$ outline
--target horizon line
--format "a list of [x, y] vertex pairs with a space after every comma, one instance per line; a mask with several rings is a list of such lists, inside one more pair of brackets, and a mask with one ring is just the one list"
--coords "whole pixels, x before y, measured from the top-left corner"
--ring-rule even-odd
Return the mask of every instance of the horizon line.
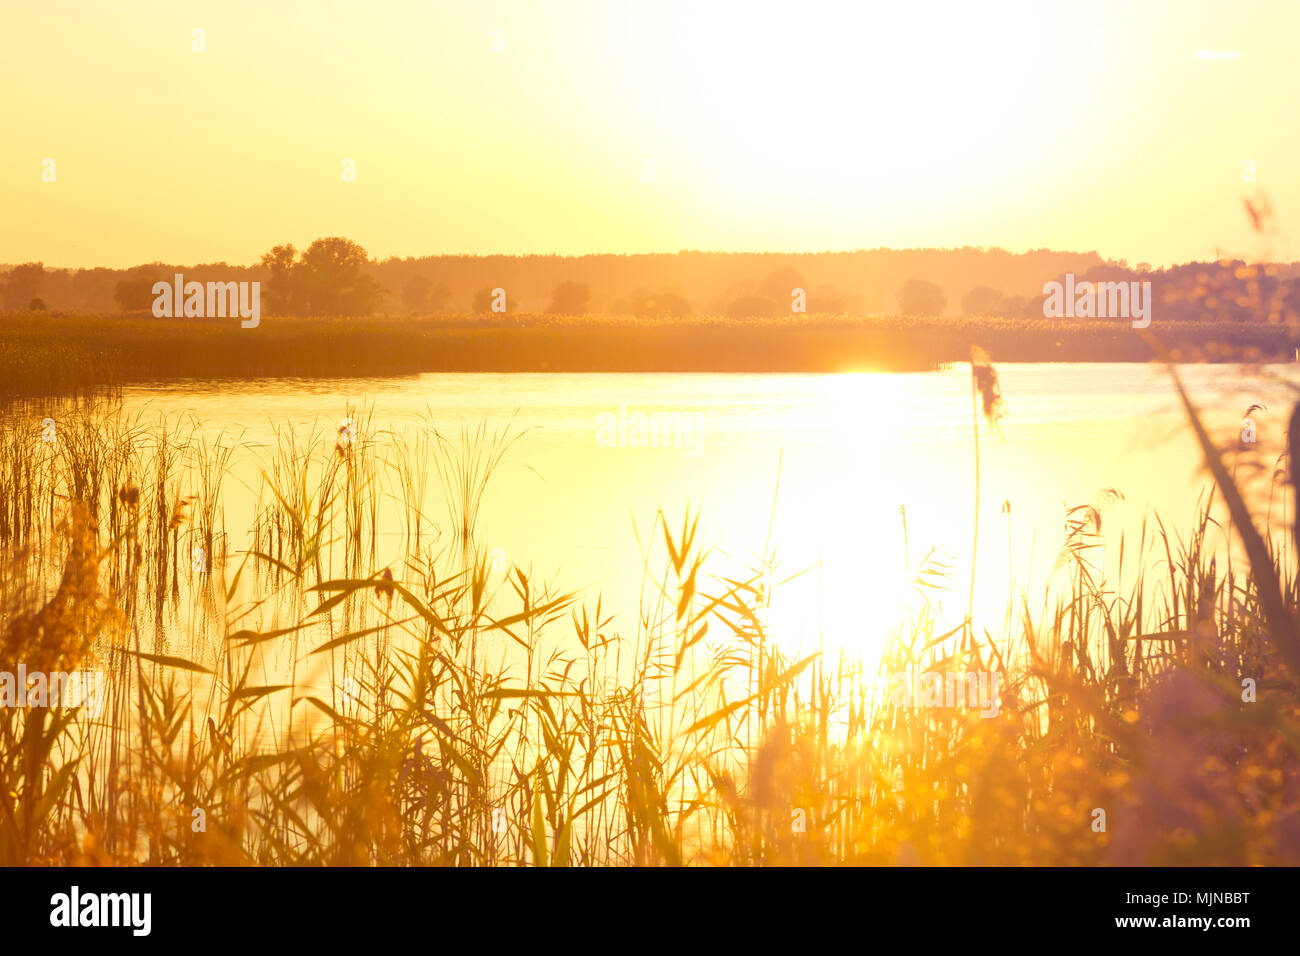
[[[623, 253], [615, 252], [557, 253], [433, 253], [417, 256], [374, 256], [367, 253], [367, 262], [372, 265], [383, 265], [394, 260], [401, 262], [418, 262], [431, 259], [555, 259], [574, 260], [604, 258], [640, 258], [694, 256], [770, 256], [808, 258], [883, 253], [949, 253], [972, 252], [1022, 257], [1038, 254], [1061, 256], [1095, 257], [1105, 264], [1142, 272], [1136, 266], [1147, 265], [1149, 271], [1161, 271], [1187, 265], [1240, 262], [1251, 265], [1300, 265], [1300, 259], [1255, 259], [1242, 255], [1218, 255], [1212, 258], [1171, 261], [1160, 264], [1141, 262], [1131, 265], [1126, 257], [1105, 257], [1096, 249], [1084, 251], [1038, 247], [1017, 252], [1000, 246], [965, 246], [860, 247], [853, 249], [826, 249], [808, 252], [769, 250], [680, 249], [674, 252], [658, 251]], [[183, 263], [154, 260], [119, 266], [99, 265], [51, 265], [40, 258], [12, 262], [0, 262], [0, 269], [11, 269], [21, 264], [40, 263], [45, 270], [82, 272], [98, 270], [123, 271], [150, 266], [193, 268], [220, 266], [248, 269], [261, 267], [260, 261], [243, 264], [219, 260]], [[294, 246], [297, 253], [309, 247], [310, 243], [302, 247]]]

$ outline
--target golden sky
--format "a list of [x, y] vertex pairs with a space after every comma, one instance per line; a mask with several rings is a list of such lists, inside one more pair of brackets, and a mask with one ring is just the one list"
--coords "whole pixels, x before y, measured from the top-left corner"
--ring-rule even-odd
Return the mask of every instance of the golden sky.
[[[665, 0], [242, 2], [44, 0], [6, 6], [0, 38], [0, 263], [42, 259], [48, 266], [122, 266], [151, 261], [250, 263], [275, 244], [344, 234], [378, 257], [449, 253], [650, 252], [688, 249], [781, 251], [959, 245], [1072, 249], [1158, 265], [1226, 252], [1260, 255], [1240, 200], [1262, 189], [1287, 234], [1300, 218], [1300, 66], [1293, 48], [1300, 26], [1299, 2], [944, 2], [736, 3]], [[1273, 258], [1300, 257], [1292, 244], [1277, 244]], [[1245, 160], [1253, 160], [1258, 182], [1243, 182]], [[344, 160], [355, 161], [355, 182], [344, 181]], [[53, 158], [54, 182], [41, 178]]]

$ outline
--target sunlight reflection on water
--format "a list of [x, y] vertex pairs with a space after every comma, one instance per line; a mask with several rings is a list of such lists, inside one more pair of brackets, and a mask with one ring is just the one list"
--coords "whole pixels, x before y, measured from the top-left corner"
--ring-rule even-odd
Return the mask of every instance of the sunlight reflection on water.
[[[424, 375], [402, 380], [291, 381], [129, 388], [123, 398], [128, 414], [191, 414], [201, 435], [243, 440], [225, 485], [227, 522], [235, 549], [252, 516], [254, 492], [279, 425], [331, 444], [349, 405], [361, 408], [357, 426], [381, 442], [430, 422], [446, 435], [484, 423], [520, 434], [489, 486], [478, 526], [480, 544], [566, 588], [602, 594], [619, 627], [630, 633], [644, 585], [641, 548], [658, 509], [678, 528], [688, 506], [701, 514], [698, 540], [713, 551], [707, 569], [727, 574], [756, 561], [769, 539], [780, 562], [769, 620], [777, 639], [792, 651], [845, 648], [869, 660], [902, 615], [921, 600], [909, 572], [931, 551], [953, 567], [950, 590], [929, 592], [949, 627], [961, 623], [968, 590], [974, 486], [970, 376], [965, 365], [939, 373], [814, 375], [600, 374]], [[1132, 543], [1153, 507], [1177, 528], [1186, 527], [1207, 479], [1165, 371], [1149, 365], [1000, 365], [998, 369], [1009, 414], [997, 436], [981, 421], [981, 531], [975, 609], [978, 624], [997, 633], [1010, 599], [1027, 592], [1036, 607], [1063, 541], [1064, 507], [1092, 502], [1102, 489], [1117, 488], [1125, 500], [1105, 511], [1108, 571], [1114, 572], [1121, 532]], [[1183, 369], [1184, 379], [1216, 435], [1232, 438], [1249, 403], [1265, 404], [1253, 456], [1270, 474], [1286, 428], [1289, 392], [1268, 377], [1299, 378], [1291, 365], [1259, 370], [1210, 364]], [[426, 513], [446, 531], [437, 479], [428, 480]], [[394, 507], [395, 488], [386, 488], [379, 512]], [[399, 527], [380, 518], [395, 549]], [[600, 437], [601, 416], [616, 429]]]

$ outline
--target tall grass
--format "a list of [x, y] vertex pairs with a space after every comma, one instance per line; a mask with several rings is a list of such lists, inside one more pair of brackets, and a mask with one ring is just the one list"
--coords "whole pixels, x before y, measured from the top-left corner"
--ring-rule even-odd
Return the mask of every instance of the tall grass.
[[[1058, 583], [1040, 601], [1015, 595], [995, 632], [972, 619], [945, 622], [933, 597], [950, 572], [928, 555], [908, 569], [922, 600], [897, 627], [875, 671], [845, 652], [790, 658], [765, 623], [779, 563], [770, 543], [744, 573], [720, 569], [698, 533], [698, 514], [658, 515], [641, 542], [646, 588], [629, 630], [616, 628], [599, 598], [561, 592], [517, 564], [502, 577], [490, 568], [475, 517], [492, 474], [516, 437], [507, 432], [385, 434], [354, 409], [355, 438], [342, 442], [331, 423], [305, 432], [280, 428], [270, 449], [250, 448], [237, 436], [200, 440], [192, 423], [127, 418], [108, 404], [59, 415], [59, 443], [48, 446], [32, 426], [0, 431], [0, 670], [96, 668], [108, 673], [108, 697], [98, 718], [79, 708], [0, 708], [0, 864], [298, 865], [603, 865], [1300, 863], [1300, 712], [1294, 644], [1297, 580], [1294, 559], [1258, 533], [1230, 474], [1189, 404], [1190, 417], [1250, 561], [1214, 549], [1214, 497], [1180, 534], [1160, 522], [1120, 545], [1120, 574], [1108, 581], [1091, 555], [1102, 539], [1099, 517], [1081, 507], [1062, 544]], [[997, 714], [908, 705], [889, 691], [895, 674], [996, 674], [1001, 692]], [[223, 489], [232, 459], [249, 453], [262, 460], [250, 546], [230, 549]], [[206, 571], [190, 563], [194, 547], [206, 549]], [[435, 478], [442, 505], [425, 503]]]

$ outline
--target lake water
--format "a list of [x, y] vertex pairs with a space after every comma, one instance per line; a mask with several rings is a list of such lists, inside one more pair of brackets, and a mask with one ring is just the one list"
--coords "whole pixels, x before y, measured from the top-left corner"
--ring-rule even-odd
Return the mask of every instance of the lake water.
[[[366, 409], [353, 426], [358, 440], [385, 441], [431, 424], [446, 435], [482, 424], [519, 433], [488, 485], [477, 527], [480, 545], [495, 554], [499, 570], [515, 562], [566, 590], [579, 589], [592, 601], [599, 592], [618, 629], [634, 630], [636, 608], [648, 599], [643, 552], [653, 544], [651, 566], [663, 567], [662, 534], [653, 530], [657, 511], [678, 529], [688, 508], [700, 517], [696, 541], [712, 550], [706, 569], [728, 574], [756, 561], [770, 544], [780, 563], [768, 621], [777, 639], [792, 650], [843, 647], [869, 657], [918, 593], [909, 582], [916, 564], [933, 549], [954, 567], [950, 592], [931, 593], [951, 627], [965, 612], [975, 490], [971, 374], [964, 365], [937, 373], [808, 375], [638, 374], [468, 374], [325, 382], [271, 381], [130, 388], [123, 397], [128, 414], [192, 415], [199, 433], [240, 439], [226, 483], [226, 524], [234, 537], [250, 523], [259, 471], [267, 465], [276, 427], [292, 426], [329, 450], [350, 405]], [[1064, 539], [1064, 508], [1093, 502], [1105, 488], [1121, 492], [1124, 500], [1103, 507], [1106, 548], [1101, 561], [1114, 573], [1121, 533], [1133, 544], [1144, 517], [1156, 509], [1173, 528], [1187, 529], [1209, 480], [1167, 372], [1156, 365], [1024, 364], [998, 367], [1007, 413], [998, 435], [980, 421], [981, 497], [976, 622], [996, 631], [1011, 596], [1026, 593], [1038, 603]], [[1237, 462], [1263, 510], [1282, 443], [1299, 367], [1186, 366], [1180, 372], [1215, 435], [1235, 445], [1245, 409], [1255, 402], [1258, 441]], [[447, 527], [437, 480], [430, 477], [425, 505], [431, 526]], [[387, 509], [403, 492], [386, 478], [375, 491]], [[1272, 522], [1279, 525], [1283, 500], [1279, 484]]]

